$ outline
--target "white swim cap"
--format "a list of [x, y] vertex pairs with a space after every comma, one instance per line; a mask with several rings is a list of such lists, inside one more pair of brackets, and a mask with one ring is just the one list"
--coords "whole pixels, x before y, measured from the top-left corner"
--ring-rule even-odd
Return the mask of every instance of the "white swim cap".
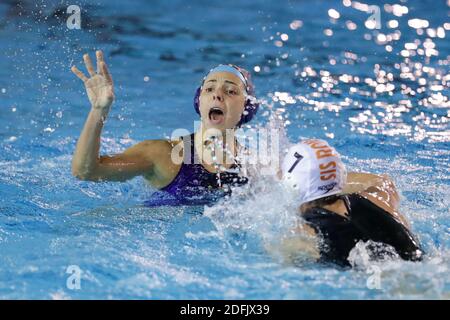
[[282, 162], [283, 181], [299, 193], [301, 204], [318, 199], [341, 193], [346, 183], [347, 175], [346, 169], [340, 158], [340, 156], [335, 149], [330, 146], [325, 140], [309, 139], [290, 147]]

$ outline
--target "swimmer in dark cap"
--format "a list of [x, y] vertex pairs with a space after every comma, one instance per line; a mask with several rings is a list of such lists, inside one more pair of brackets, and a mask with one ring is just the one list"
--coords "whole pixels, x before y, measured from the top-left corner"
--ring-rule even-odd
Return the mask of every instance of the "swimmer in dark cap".
[[[337, 151], [322, 140], [311, 139], [302, 141], [291, 147], [283, 159], [282, 168], [282, 180], [297, 196], [299, 207], [299, 212], [305, 223], [298, 231], [320, 236], [318, 260], [325, 262], [330, 262], [345, 266], [349, 265], [348, 257], [357, 242], [370, 240], [374, 243], [380, 243], [390, 246], [402, 259], [414, 261], [421, 260], [423, 252], [405, 217], [398, 212], [398, 205], [399, 197], [393, 182], [386, 176], [379, 176], [367, 174], [348, 173]], [[386, 246], [387, 250], [379, 249], [374, 251], [375, 258], [392, 253]]]
[[[96, 51], [97, 71], [87, 54], [83, 56], [89, 77], [73, 66], [72, 70], [84, 83], [91, 105], [91, 109], [77, 144], [72, 163], [72, 174], [81, 180], [96, 181], [124, 181], [141, 175], [153, 186], [160, 190], [145, 203], [149, 206], [195, 204], [204, 204], [210, 201], [209, 194], [213, 194], [213, 198], [229, 193], [229, 185], [241, 185], [247, 183], [247, 179], [240, 171], [240, 164], [235, 160], [239, 147], [234, 134], [236, 129], [253, 118], [259, 108], [254, 96], [254, 88], [248, 71], [235, 65], [220, 65], [210, 70], [203, 79], [194, 96], [194, 109], [202, 117], [199, 131], [175, 140], [145, 140], [116, 155], [99, 155], [101, 130], [114, 99], [113, 81], [105, 62], [101, 51]], [[220, 155], [205, 151], [213, 139], [220, 135], [224, 138]], [[181, 155], [181, 160], [174, 161], [174, 155]]]

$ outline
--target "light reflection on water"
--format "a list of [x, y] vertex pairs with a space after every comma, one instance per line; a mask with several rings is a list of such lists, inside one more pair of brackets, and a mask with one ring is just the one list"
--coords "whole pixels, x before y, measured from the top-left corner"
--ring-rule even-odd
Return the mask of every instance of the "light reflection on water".
[[[213, 9], [212, 4], [193, 2], [183, 10], [173, 10], [181, 1], [151, 3], [140, 1], [131, 4], [103, 2], [94, 6], [82, 2], [86, 24], [80, 32], [65, 29], [63, 9], [59, 2], [24, 3], [20, 8], [7, 2], [0, 4], [0, 48], [6, 59], [0, 59], [0, 225], [0, 296], [14, 298], [337, 298], [449, 298], [450, 191], [449, 56], [447, 5], [442, 1], [402, 1], [396, 4], [379, 1], [381, 29], [369, 17], [369, 6], [360, 1], [317, 1], [313, 7], [303, 2], [258, 1], [252, 5], [230, 0]], [[272, 181], [262, 180], [247, 194], [248, 200], [236, 199], [231, 205], [221, 203], [201, 215], [203, 208], [143, 208], [139, 205], [151, 192], [140, 178], [121, 184], [92, 184], [75, 180], [70, 174], [70, 162], [75, 143], [88, 111], [87, 100], [81, 85], [69, 71], [71, 64], [81, 64], [81, 53], [104, 49], [115, 81], [117, 98], [102, 136], [102, 152], [114, 153], [141, 140], [168, 136], [176, 128], [194, 129], [191, 124], [197, 117], [191, 105], [193, 92], [204, 72], [217, 63], [229, 62], [239, 64], [253, 71], [258, 93], [267, 101], [256, 119], [263, 125], [275, 109], [284, 118], [291, 142], [302, 136], [328, 139], [344, 156], [345, 161], [351, 170], [391, 174], [402, 195], [401, 209], [409, 219], [428, 253], [426, 260], [419, 264], [391, 261], [375, 264], [364, 259], [364, 252], [357, 255], [360, 269], [348, 271], [306, 263], [296, 267], [282, 263], [265, 252], [264, 244], [275, 240], [292, 222], [289, 199]], [[75, 263], [85, 271], [80, 292], [67, 290], [65, 268]], [[382, 290], [369, 290], [366, 285], [370, 266], [380, 267]]]

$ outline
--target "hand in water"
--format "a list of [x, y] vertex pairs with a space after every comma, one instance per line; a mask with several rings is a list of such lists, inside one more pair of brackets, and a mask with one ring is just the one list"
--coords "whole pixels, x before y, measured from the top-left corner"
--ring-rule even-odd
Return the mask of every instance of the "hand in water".
[[93, 108], [104, 109], [109, 109], [114, 99], [114, 94], [112, 78], [104, 61], [103, 55], [102, 51], [96, 51], [97, 63], [97, 72], [95, 72], [90, 58], [88, 54], [84, 54], [83, 58], [90, 77], [88, 78], [79, 70], [74, 65], [71, 69], [74, 74], [84, 82], [89, 99]]

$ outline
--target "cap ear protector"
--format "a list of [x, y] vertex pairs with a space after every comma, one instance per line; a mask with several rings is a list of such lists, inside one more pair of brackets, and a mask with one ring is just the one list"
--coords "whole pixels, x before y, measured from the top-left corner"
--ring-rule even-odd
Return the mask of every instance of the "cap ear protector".
[[[237, 125], [239, 128], [243, 124], [247, 123], [252, 120], [252, 119], [256, 114], [259, 107], [259, 104], [253, 96], [252, 97], [253, 92], [249, 92], [249, 87], [247, 84], [247, 80], [243, 74], [235, 67], [232, 65], [226, 65], [227, 66], [231, 66], [235, 71], [231, 73], [238, 72], [241, 79], [245, 79], [244, 83], [246, 87], [247, 92], [250, 97], [247, 97], [245, 103], [244, 110], [241, 116], [241, 118]], [[194, 100], [194, 108], [196, 112], [200, 115], [200, 102], [199, 100], [204, 80], [205, 80], [207, 76], [205, 76], [200, 87], [197, 88], [195, 93]], [[223, 65], [220, 66], [211, 70], [208, 75], [213, 71], [214, 71]]]

